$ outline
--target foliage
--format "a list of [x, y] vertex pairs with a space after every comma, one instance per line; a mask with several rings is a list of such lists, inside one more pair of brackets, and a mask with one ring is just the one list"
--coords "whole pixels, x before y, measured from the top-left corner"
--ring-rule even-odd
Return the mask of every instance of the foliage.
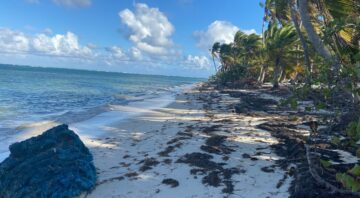
[[[286, 105], [294, 109], [298, 109], [298, 99], [313, 99], [315, 107], [309, 106], [305, 107], [306, 111], [325, 109], [335, 102], [352, 101], [351, 107], [360, 103], [360, 1], [358, 0], [266, 0], [260, 5], [264, 8], [263, 26], [261, 36], [254, 34], [248, 35], [241, 31], [237, 32], [232, 43], [228, 44], [215, 43], [211, 50], [215, 66], [215, 58], [220, 64], [215, 79], [219, 82], [224, 83], [245, 82], [257, 80], [258, 84], [271, 82], [274, 89], [280, 87], [281, 82], [291, 82], [293, 95], [285, 100], [280, 101], [280, 105]], [[360, 120], [350, 123], [346, 130], [348, 140], [343, 140], [336, 136], [331, 139], [331, 143], [337, 146], [359, 148], [356, 143], [360, 140]], [[346, 188], [355, 192], [360, 190], [359, 176], [360, 167], [357, 165], [346, 173], [338, 173], [335, 178]], [[323, 168], [329, 168], [331, 164], [328, 160], [319, 159]], [[360, 148], [355, 154], [360, 158]], [[335, 117], [342, 110], [335, 110]], [[352, 95], [352, 99], [340, 97]]]
[[332, 165], [330, 161], [326, 160], [320, 159], [320, 163], [323, 167], [327, 169]]
[[355, 142], [359, 141], [360, 139], [360, 118], [358, 121], [354, 121], [350, 123], [347, 127], [346, 132], [347, 136], [353, 140]]
[[353, 192], [357, 192], [360, 191], [360, 185], [359, 181], [360, 173], [360, 166], [356, 164], [354, 167], [347, 171], [347, 173], [340, 173], [336, 174], [336, 177], [337, 181], [341, 182], [344, 187], [353, 191]]
[[349, 170], [349, 173], [355, 176], [360, 176], [360, 166], [356, 164], [353, 168]]
[[[354, 102], [360, 102], [360, 88], [358, 84], [360, 80], [360, 3], [356, 0], [330, 0], [306, 1], [308, 9], [307, 13], [310, 17], [310, 21], [306, 21], [300, 14], [301, 12], [299, 4], [300, 0], [267, 0], [260, 5], [264, 8], [263, 26], [262, 35], [252, 34], [248, 35], [241, 31], [237, 32], [232, 43], [228, 44], [215, 43], [211, 50], [215, 65], [215, 58], [220, 64], [216, 77], [220, 82], [232, 82], [247, 78], [252, 79], [257, 79], [259, 84], [269, 81], [277, 88], [281, 82], [290, 80], [300, 87], [308, 89], [313, 87], [303, 87], [303, 83], [315, 85], [321, 88], [321, 93], [326, 100], [331, 100], [332, 94], [335, 89], [342, 89], [353, 93]], [[312, 37], [317, 37], [323, 50], [330, 56], [324, 57], [318, 50], [319, 46], [312, 44]], [[306, 22], [314, 28], [315, 34], [311, 34], [305, 26]], [[340, 70], [334, 70], [334, 61], [339, 65]], [[324, 108], [325, 104], [319, 103], [317, 109]], [[336, 75], [342, 79], [334, 79], [334, 73], [340, 71]]]
[[352, 191], [352, 192], [356, 192], [360, 191], [360, 184], [356, 179], [349, 175], [345, 173], [340, 173], [336, 174], [336, 176], [337, 181], [338, 181], [346, 188]]
[[340, 146], [341, 140], [338, 136], [334, 136], [333, 138], [332, 136], [331, 143], [338, 146], [339, 144]]

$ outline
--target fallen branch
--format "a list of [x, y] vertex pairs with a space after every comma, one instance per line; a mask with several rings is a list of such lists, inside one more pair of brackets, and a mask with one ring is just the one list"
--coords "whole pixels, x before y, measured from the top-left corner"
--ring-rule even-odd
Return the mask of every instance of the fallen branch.
[[336, 193], [344, 195], [349, 195], [356, 196], [360, 197], [360, 192], [353, 192], [346, 190], [340, 189], [321, 178], [317, 171], [315, 169], [314, 165], [311, 160], [310, 151], [310, 146], [306, 144], [305, 145], [306, 155], [309, 167], [309, 171], [312, 176], [320, 185], [325, 187], [328, 189], [330, 189], [332, 194]]

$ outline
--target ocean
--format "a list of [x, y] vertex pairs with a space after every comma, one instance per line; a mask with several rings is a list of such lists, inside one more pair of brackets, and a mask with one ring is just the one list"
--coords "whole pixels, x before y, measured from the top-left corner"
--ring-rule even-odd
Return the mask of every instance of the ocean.
[[[128, 74], [121, 73], [77, 70], [68, 69], [46, 68], [5, 65], [0, 65], [0, 154], [8, 151], [7, 147], [16, 139], [12, 138], [29, 124], [44, 121], [54, 121], [69, 124], [91, 119], [98, 115], [115, 111], [117, 105], [125, 106], [123, 105], [137, 106], [143, 108], [156, 108], [167, 104], [174, 98], [175, 94], [197, 82], [204, 79], [194, 78], [150, 75]], [[124, 119], [129, 115], [119, 112], [115, 116], [120, 116]]]

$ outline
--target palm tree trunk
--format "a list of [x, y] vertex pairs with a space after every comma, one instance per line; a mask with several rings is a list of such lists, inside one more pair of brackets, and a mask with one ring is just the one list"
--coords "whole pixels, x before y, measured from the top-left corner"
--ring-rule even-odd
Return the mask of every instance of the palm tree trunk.
[[217, 74], [217, 69], [214, 55], [212, 55], [213, 62], [214, 64], [215, 71]]
[[278, 82], [282, 82], [284, 79], [285, 81], [286, 75], [284, 64], [282, 66], [281, 64], [280, 70], [281, 68], [280, 74], [278, 80]]
[[[265, 34], [264, 36], [265, 30], [265, 26], [267, 14], [265, 10], [262, 25], [262, 41], [264, 46], [265, 42]], [[266, 10], [266, 8], [264, 9]]]
[[336, 77], [340, 70], [340, 65], [338, 60], [332, 56], [330, 52], [326, 47], [320, 38], [317, 34], [311, 22], [308, 5], [308, 0], [299, 0], [299, 10], [302, 22], [305, 29], [307, 33], [309, 39], [315, 49], [325, 60], [330, 62], [332, 65], [333, 76]]
[[311, 80], [312, 82], [311, 75], [312, 68], [309, 56], [309, 53], [307, 44], [303, 34], [301, 31], [301, 30], [297, 15], [297, 11], [295, 10], [296, 4], [296, 0], [291, 0], [290, 10], [291, 12], [291, 17], [298, 35], [304, 51], [304, 62], [306, 66], [306, 83], [309, 85], [311, 85]]
[[258, 78], [258, 82], [259, 84], [263, 84], [264, 83], [267, 67], [267, 65], [265, 64], [263, 65], [262, 66], [260, 72], [260, 74]]
[[275, 60], [275, 65], [273, 77], [273, 89], [278, 89], [279, 87], [279, 75], [281, 71], [280, 64], [280, 59], [278, 56]]

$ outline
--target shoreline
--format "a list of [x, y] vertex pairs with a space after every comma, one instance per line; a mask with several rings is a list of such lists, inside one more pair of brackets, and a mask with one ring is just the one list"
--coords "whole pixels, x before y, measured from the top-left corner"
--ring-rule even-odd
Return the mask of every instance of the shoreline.
[[230, 197], [235, 196], [270, 197], [288, 197], [291, 178], [283, 179], [286, 172], [276, 166], [276, 160], [281, 159], [272, 150], [270, 146], [277, 143], [276, 139], [271, 137], [270, 133], [262, 130], [256, 129], [255, 125], [264, 122], [263, 118], [256, 119], [234, 113], [233, 106], [239, 102], [239, 98], [234, 98], [214, 90], [201, 90], [203, 86], [199, 85], [176, 96], [176, 100], [169, 105], [107, 127], [109, 134], [103, 138], [83, 140], [90, 149], [94, 156], [94, 162], [98, 172], [98, 183], [92, 192], [83, 195], [80, 197], [167, 197], [177, 195], [184, 197]]
[[[134, 113], [125, 119], [118, 118], [116, 113], [88, 120], [70, 125], [70, 129], [74, 130], [93, 154], [98, 180], [93, 190], [78, 197], [98, 197], [298, 197], [307, 196], [309, 192], [315, 197], [326, 195], [330, 197], [350, 197], [331, 194], [328, 190], [319, 186], [309, 174], [303, 145], [310, 133], [309, 120], [316, 118], [319, 122], [318, 130], [326, 130], [326, 125], [319, 119], [332, 113], [331, 111], [314, 111], [306, 112], [304, 105], [310, 105], [312, 101], [300, 101], [297, 110], [278, 106], [282, 99], [287, 98], [289, 93], [285, 89], [274, 91], [265, 86], [261, 88], [239, 89], [218, 88], [214, 85], [199, 83], [175, 95], [174, 101], [169, 104], [150, 109], [121, 106], [118, 110]], [[325, 156], [331, 151], [339, 154], [332, 154], [330, 159], [341, 165], [355, 163], [359, 160], [350, 154], [340, 150], [328, 150]], [[29, 129], [25, 138], [37, 135], [61, 123], [49, 122]], [[97, 118], [103, 121], [110, 118], [107, 122], [96, 122]]]
[[[160, 94], [156, 96], [147, 97], [140, 100], [131, 101], [125, 105], [110, 105], [106, 108], [103, 106], [96, 107], [90, 110], [79, 113], [66, 113], [55, 116], [55, 115], [35, 121], [27, 121], [14, 128], [10, 129], [9, 128], [10, 134], [2, 140], [2, 149], [7, 152], [0, 152], [0, 162], [2, 162], [5, 158], [9, 156], [8, 146], [16, 142], [19, 142], [38, 135], [51, 128], [61, 124], [68, 124], [70, 128], [76, 131], [76, 133], [87, 138], [95, 138], [103, 136], [106, 132], [98, 128], [102, 126], [117, 122], [125, 122], [132, 117], [151, 111], [154, 109], [164, 107], [172, 103], [175, 99], [176, 95], [180, 93], [184, 90], [189, 89], [198, 83], [193, 84], [186, 84], [173, 87], [175, 90]], [[97, 127], [98, 133], [88, 133]], [[101, 109], [101, 111], [94, 112], [93, 109]]]

